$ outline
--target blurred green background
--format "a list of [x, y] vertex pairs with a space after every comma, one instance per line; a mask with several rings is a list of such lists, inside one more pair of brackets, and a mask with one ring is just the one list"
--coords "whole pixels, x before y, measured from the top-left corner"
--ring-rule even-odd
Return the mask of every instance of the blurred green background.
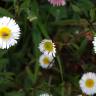
[[[96, 72], [96, 56], [93, 51], [93, 47], [92, 43], [93, 37], [96, 31], [96, 0], [66, 0], [66, 5], [64, 6], [58, 7], [54, 7], [46, 0], [0, 0], [0, 17], [5, 16], [11, 17], [14, 18], [19, 25], [21, 29], [21, 35], [17, 45], [8, 49], [9, 50], [0, 50], [0, 96], [40, 96], [38, 95], [44, 92], [45, 93], [50, 93], [54, 96], [77, 96], [77, 95], [82, 93], [79, 87], [79, 83], [78, 83], [81, 76], [84, 72], [90, 72], [88, 71]], [[42, 39], [52, 39], [56, 46], [57, 52], [55, 60], [54, 65], [51, 69], [46, 69], [48, 70], [42, 69], [39, 65], [39, 57], [41, 54], [39, 50], [38, 51], [38, 46]]]

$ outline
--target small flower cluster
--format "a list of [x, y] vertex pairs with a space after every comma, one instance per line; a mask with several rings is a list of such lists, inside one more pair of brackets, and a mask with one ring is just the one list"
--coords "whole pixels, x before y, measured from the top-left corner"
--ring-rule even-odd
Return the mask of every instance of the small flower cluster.
[[56, 49], [54, 43], [53, 44], [52, 40], [50, 40], [44, 39], [44, 41], [43, 39], [39, 45], [39, 50], [43, 53], [40, 57], [39, 62], [42, 68], [51, 68], [53, 66], [54, 58], [56, 53]]
[[94, 96], [92, 95], [96, 94], [96, 73], [90, 72], [84, 74], [83, 75], [80, 81], [79, 80], [80, 87], [83, 93], [87, 95], [78, 95], [81, 96], [91, 95]]
[[[82, 95], [77, 95], [79, 96], [83, 96], [90, 95], [94, 96], [92, 95], [96, 94], [96, 73], [90, 72], [84, 74], [83, 75], [80, 81], [79, 80], [80, 87], [82, 91], [84, 94]], [[94, 53], [96, 53], [96, 36], [95, 35], [92, 42], [93, 44]]]

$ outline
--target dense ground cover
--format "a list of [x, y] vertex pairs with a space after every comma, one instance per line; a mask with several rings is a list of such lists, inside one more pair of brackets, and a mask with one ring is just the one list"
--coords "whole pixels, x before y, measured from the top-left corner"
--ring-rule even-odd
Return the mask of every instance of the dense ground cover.
[[[0, 0], [0, 17], [6, 16], [14, 19], [16, 22], [20, 27], [20, 37], [17, 41], [19, 42], [16, 45], [11, 47], [7, 49], [0, 49], [0, 96], [38, 96], [42, 93], [48, 93], [53, 95], [54, 96], [76, 96], [80, 94], [82, 94], [82, 92], [79, 86], [79, 81], [82, 75], [86, 72], [96, 72], [96, 56], [94, 51], [92, 42], [95, 35], [96, 29], [96, 1], [94, 0], [66, 0], [64, 5], [58, 6], [52, 5], [49, 1], [45, 0]], [[38, 49], [40, 42], [44, 39], [49, 39], [53, 41], [56, 46], [56, 56], [54, 60], [52, 68], [47, 69], [43, 68], [40, 65], [39, 59], [42, 53], [40, 52], [39, 47]]]

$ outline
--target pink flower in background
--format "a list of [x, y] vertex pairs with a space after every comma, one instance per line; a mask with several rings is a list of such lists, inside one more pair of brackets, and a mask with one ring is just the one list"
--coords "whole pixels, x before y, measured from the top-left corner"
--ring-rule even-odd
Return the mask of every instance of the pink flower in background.
[[52, 4], [54, 5], [52, 6], [62, 6], [66, 4], [65, 0], [47, 0]]

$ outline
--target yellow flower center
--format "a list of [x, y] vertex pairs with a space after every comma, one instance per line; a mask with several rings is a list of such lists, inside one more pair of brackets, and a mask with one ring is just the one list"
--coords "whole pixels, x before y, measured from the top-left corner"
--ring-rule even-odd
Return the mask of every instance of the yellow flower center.
[[86, 87], [91, 88], [94, 86], [94, 81], [92, 79], [88, 79], [86, 82]]
[[0, 38], [7, 39], [9, 39], [11, 35], [11, 30], [7, 27], [4, 27], [0, 28]]
[[51, 42], [45, 42], [44, 46], [45, 50], [49, 51], [49, 52], [53, 51], [53, 43]]
[[45, 57], [43, 60], [44, 64], [49, 64], [50, 62], [48, 57]]

